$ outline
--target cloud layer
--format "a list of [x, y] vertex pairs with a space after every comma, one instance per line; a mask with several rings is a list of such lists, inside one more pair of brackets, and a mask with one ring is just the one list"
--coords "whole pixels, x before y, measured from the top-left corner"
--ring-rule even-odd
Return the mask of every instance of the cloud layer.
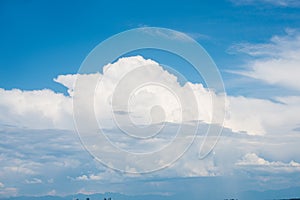
[[[38, 190], [42, 194], [64, 194], [68, 193], [100, 191], [97, 187], [100, 183], [102, 192], [109, 191], [125, 192], [124, 188], [117, 189], [103, 183], [119, 184], [124, 181], [131, 182], [151, 180], [169, 179], [181, 177], [209, 177], [232, 176], [238, 175], [249, 181], [252, 177], [248, 173], [256, 173], [259, 177], [268, 175], [268, 180], [258, 178], [254, 181], [258, 184], [264, 183], [281, 184], [277, 179], [269, 176], [275, 173], [280, 177], [287, 179], [287, 185], [291, 184], [298, 175], [300, 158], [298, 153], [299, 139], [299, 126], [300, 100], [299, 96], [274, 97], [274, 101], [269, 100], [243, 97], [228, 96], [225, 105], [221, 104], [219, 95], [200, 84], [189, 83], [179, 84], [175, 76], [154, 61], [137, 56], [120, 59], [116, 62], [105, 66], [102, 73], [88, 74], [71, 74], [58, 76], [55, 81], [66, 86], [69, 95], [64, 95], [47, 89], [34, 91], [8, 90], [0, 89], [0, 131], [1, 137], [0, 148], [1, 152], [0, 157], [0, 196], [10, 196], [20, 194], [32, 194]], [[96, 80], [95, 101], [93, 107], [98, 121], [105, 130], [108, 138], [119, 147], [128, 151], [143, 153], [156, 150], [160, 147], [167, 144], [174, 135], [174, 131], [180, 124], [182, 120], [188, 128], [195, 120], [201, 122], [194, 142], [190, 149], [176, 162], [164, 170], [145, 175], [137, 174], [122, 174], [105, 167], [92, 159], [88, 153], [84, 151], [74, 129], [73, 119], [72, 98], [77, 95], [73, 88], [79, 76], [85, 82], [83, 89], [91, 86], [90, 81]], [[225, 106], [226, 112], [223, 134], [218, 144], [212, 153], [204, 160], [198, 159], [198, 153], [209, 125], [221, 126], [212, 122], [212, 109], [213, 105]], [[142, 127], [150, 122], [158, 126], [164, 123], [165, 127], [163, 134], [143, 140], [136, 140], [136, 137], [148, 137], [148, 133], [135, 132], [133, 137], [129, 137], [117, 128], [112, 121], [117, 115], [122, 123], [126, 115], [137, 125]], [[134, 88], [128, 101], [116, 101], [126, 99], [125, 92], [133, 86], [142, 77], [149, 77], [153, 80], [158, 79], [159, 85], [152, 84]], [[197, 104], [198, 113], [191, 109], [185, 110], [187, 118], [183, 121], [180, 110], [182, 102], [191, 102], [190, 90], [194, 93]], [[142, 191], [157, 190], [156, 186], [147, 183], [145, 187], [139, 186]], [[116, 156], [125, 166], [131, 160], [123, 160]], [[114, 102], [115, 110], [111, 110], [114, 95], [118, 95]], [[160, 154], [158, 159], [164, 160], [166, 155]], [[131, 106], [129, 110], [122, 103], [127, 103]], [[122, 92], [118, 94], [113, 93], [119, 88]], [[149, 66], [140, 70], [139, 66]], [[148, 163], [140, 163], [141, 168]], [[271, 53], [264, 48], [263, 52]], [[177, 96], [183, 98], [179, 102]], [[69, 187], [62, 187], [65, 183]], [[212, 104], [212, 98], [216, 103]]]
[[[144, 125], [151, 123], [159, 123], [163, 122], [174, 123], [181, 123], [181, 121], [189, 121], [198, 120], [209, 124], [213, 123], [213, 116], [217, 116], [224, 108], [226, 112], [224, 126], [236, 132], [246, 132], [251, 135], [271, 134], [291, 131], [297, 129], [300, 110], [300, 98], [296, 96], [280, 97], [274, 97], [274, 101], [252, 98], [228, 96], [226, 102], [222, 102], [222, 97], [199, 84], [193, 84], [188, 82], [183, 85], [179, 84], [175, 76], [161, 67], [157, 62], [137, 56], [135, 57], [123, 58], [112, 64], [109, 64], [103, 68], [104, 73], [84, 75], [71, 74], [58, 76], [55, 81], [64, 85], [68, 89], [69, 97], [47, 89], [34, 91], [8, 90], [0, 89], [0, 119], [2, 124], [37, 129], [64, 129], [73, 130], [74, 125], [73, 120], [72, 98], [74, 91], [74, 85], [78, 77], [85, 81], [81, 92], [92, 86], [90, 80], [96, 80], [98, 84], [94, 94], [87, 94], [86, 99], [95, 99], [94, 109], [98, 121], [103, 128], [110, 128], [115, 127], [112, 119], [119, 120], [118, 123]], [[300, 89], [297, 83], [299, 63], [297, 55], [298, 46], [293, 41], [299, 37], [289, 35], [283, 38], [273, 37], [273, 44], [255, 45], [245, 45], [234, 48], [256, 56], [267, 55], [267, 59], [257, 58], [250, 67], [248, 71], [238, 72], [267, 82], [271, 84], [277, 84], [296, 89]], [[146, 77], [159, 83], [139, 86], [141, 77]], [[276, 61], [285, 63], [281, 65], [273, 65]], [[292, 71], [295, 73], [282, 73]], [[196, 103], [190, 103], [194, 99]]]

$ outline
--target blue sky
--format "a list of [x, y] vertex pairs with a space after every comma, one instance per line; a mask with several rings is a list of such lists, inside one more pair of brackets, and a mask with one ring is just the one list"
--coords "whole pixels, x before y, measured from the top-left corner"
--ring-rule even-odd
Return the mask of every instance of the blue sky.
[[254, 43], [264, 42], [274, 35], [283, 34], [286, 28], [299, 28], [299, 21], [298, 8], [290, 7], [283, 7], [258, 3], [253, 5], [239, 6], [227, 1], [200, 1], [188, 1], [184, 3], [177, 2], [171, 3], [167, 2], [159, 2], [143, 3], [136, 1], [129, 2], [92, 1], [75, 3], [71, 1], [45, 1], [41, 2], [31, 1], [16, 2], [12, 1], [3, 1], [1, 5], [1, 57], [1, 87], [9, 89], [13, 88], [30, 89], [52, 88], [62, 89], [51, 80], [59, 74], [75, 73], [88, 52], [100, 42], [113, 35], [125, 30], [142, 26], [153, 26], [170, 28], [187, 33], [196, 38], [207, 49], [221, 70], [235, 67], [240, 60], [238, 56], [227, 55], [226, 51], [233, 43], [248, 42]]
[[[47, 1], [0, 1], [0, 133], [0, 197], [28, 195], [64, 195], [78, 193], [116, 192], [133, 195], [142, 194], [181, 195], [187, 191], [191, 198], [212, 196], [215, 185], [219, 185], [219, 193], [237, 198], [245, 190], [274, 190], [293, 187], [300, 187], [299, 127], [300, 99], [300, 86], [298, 78], [300, 74], [300, 3], [296, 0], [251, 0], [155, 1]], [[100, 77], [104, 86], [98, 86], [105, 92], [94, 94], [100, 111], [95, 114], [107, 131], [106, 136], [129, 151], [147, 150], [152, 151], [158, 146], [167, 144], [166, 138], [171, 137], [174, 129], [179, 125], [176, 113], [178, 106], [167, 91], [153, 87], [147, 90], [155, 96], [150, 98], [141, 91], [132, 105], [138, 105], [130, 111], [118, 110], [120, 117], [134, 113], [138, 123], [145, 123], [149, 118], [143, 110], [157, 104], [165, 109], [164, 121], [160, 119], [161, 110], [154, 110], [150, 117], [160, 123], [166, 122], [165, 135], [147, 143], [130, 141], [114, 126], [110, 124], [112, 116], [107, 110], [106, 104], [113, 94], [111, 90], [118, 85], [122, 75], [134, 70], [138, 64], [152, 65], [151, 69], [131, 75], [131, 80], [148, 79], [162, 73], [160, 83], [169, 86], [173, 92], [182, 96], [183, 101], [191, 101], [188, 95], [190, 90], [194, 91], [199, 108], [197, 115], [191, 110], [188, 120], [201, 122], [197, 137], [191, 147], [177, 162], [163, 170], [148, 174], [130, 174], [118, 172], [106, 167], [94, 159], [82, 146], [74, 128], [72, 100], [75, 91], [74, 84], [77, 78], [87, 84]], [[220, 124], [210, 121], [211, 109], [222, 101], [223, 96], [208, 89], [199, 75], [183, 60], [161, 51], [142, 50], [130, 53], [101, 69], [99, 73], [85, 76], [77, 74], [84, 59], [99, 43], [114, 35], [127, 30], [142, 27], [161, 27], [183, 32], [201, 44], [214, 60], [222, 76], [227, 96], [226, 104], [222, 105], [225, 111], [224, 123]], [[224, 128], [220, 139], [213, 152], [205, 160], [199, 160], [196, 155], [203, 140], [203, 133], [209, 125]], [[183, 74], [190, 84], [185, 85], [173, 78], [172, 71], [164, 71], [165, 64]], [[107, 155], [112, 162], [124, 159], [115, 154]], [[145, 165], [141, 163], [128, 171], [136, 172]], [[122, 91], [127, 91], [131, 81], [120, 86]], [[132, 166], [129, 159], [121, 164], [125, 167]], [[211, 96], [217, 102], [213, 107], [208, 97]], [[176, 189], [186, 184], [190, 188]], [[208, 188], [206, 193], [196, 188]], [[159, 154], [158, 159], [163, 160], [167, 158]]]

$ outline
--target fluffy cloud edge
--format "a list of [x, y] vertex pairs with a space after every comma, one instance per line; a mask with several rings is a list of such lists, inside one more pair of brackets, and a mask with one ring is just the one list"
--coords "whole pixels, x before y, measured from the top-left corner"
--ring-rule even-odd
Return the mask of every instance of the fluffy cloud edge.
[[[186, 83], [186, 86], [181, 86], [179, 84], [176, 77], [165, 70], [155, 61], [148, 59], [147, 60], [140, 56], [134, 57], [122, 58], [114, 63], [105, 66], [103, 75], [99, 73], [91, 74], [75, 74], [59, 75], [54, 81], [63, 85], [68, 89], [69, 96], [46, 89], [42, 90], [28, 91], [24, 91], [16, 89], [12, 90], [8, 90], [0, 89], [0, 111], [1, 109], [0, 119], [1, 123], [16, 126], [40, 129], [63, 129], [74, 130], [72, 99], [74, 91], [75, 83], [79, 75], [83, 79], [87, 79], [87, 85], [89, 79], [98, 79], [102, 81], [103, 86], [106, 91], [102, 94], [98, 95], [99, 104], [106, 105], [118, 80], [125, 76], [127, 73], [141, 65], [150, 65], [154, 68], [146, 75], [160, 76], [163, 80], [163, 83], [167, 83], [177, 92], [184, 92], [185, 88], [188, 85], [196, 95], [198, 106], [198, 117], [194, 118], [192, 116], [191, 120], [201, 120], [208, 124], [211, 124], [212, 111], [212, 104], [211, 100], [212, 96], [218, 101], [218, 95], [199, 84]], [[260, 135], [284, 132], [290, 132], [298, 127], [297, 117], [300, 117], [295, 113], [300, 113], [300, 99], [296, 96], [280, 97], [276, 102], [264, 99], [260, 99], [228, 96], [226, 105], [224, 105], [226, 110], [226, 115], [223, 126], [231, 129], [235, 132], [246, 132], [251, 135]], [[154, 94], [157, 103], [166, 107], [169, 114], [169, 122], [175, 119], [173, 114], [176, 108], [166, 101], [169, 97], [152, 88], [150, 94]], [[110, 120], [112, 116], [108, 114], [110, 110], [107, 106], [102, 113], [98, 115]], [[145, 104], [137, 104], [150, 106], [153, 104], [148, 104], [147, 95], [144, 95], [143, 99], [139, 100]], [[141, 115], [145, 115], [144, 109], [136, 110]], [[274, 115], [274, 111], [280, 111], [280, 115]], [[150, 101], [154, 102], [153, 97]], [[256, 114], [259, 110], [259, 115]]]
[[261, 157], [254, 153], [248, 153], [242, 157], [243, 158], [239, 160], [234, 164], [238, 167], [239, 167], [250, 170], [266, 171], [270, 173], [289, 172], [287, 173], [299, 172], [300, 170], [300, 163], [296, 162], [292, 159], [289, 163], [285, 163], [280, 161], [269, 161]]

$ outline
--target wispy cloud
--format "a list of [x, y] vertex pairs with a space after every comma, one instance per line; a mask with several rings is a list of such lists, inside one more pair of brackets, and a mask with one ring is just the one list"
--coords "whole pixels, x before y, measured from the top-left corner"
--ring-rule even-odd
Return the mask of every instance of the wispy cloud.
[[18, 192], [17, 188], [13, 187], [3, 187], [5, 188], [0, 188], [0, 196], [8, 197], [11, 196], [15, 196], [19, 193]]
[[26, 178], [25, 182], [28, 184], [38, 184], [42, 183], [42, 180], [37, 178], [35, 178], [28, 180]]
[[261, 5], [265, 4], [266, 5], [270, 5], [282, 7], [298, 7], [300, 6], [300, 2], [297, 0], [229, 0], [236, 5], [242, 6], [243, 5]]
[[237, 44], [232, 46], [228, 51], [233, 52], [243, 53], [253, 57], [246, 63], [245, 70], [233, 71], [235, 73], [257, 79], [265, 82], [272, 85], [283, 86], [290, 89], [296, 90], [300, 90], [299, 78], [300, 76], [300, 69], [299, 65], [300, 61], [300, 32], [296, 30], [288, 29], [285, 36], [276, 36], [272, 37], [268, 43], [259, 44], [243, 43]]
[[[185, 42], [191, 42], [191, 38], [186, 35], [186, 34], [179, 32], [171, 31], [171, 32], [166, 29], [167, 30], [159, 29], [153, 29], [146, 27], [142, 28], [141, 27], [140, 31], [153, 36], [161, 37], [167, 39], [180, 41]], [[200, 35], [197, 34], [198, 38]]]

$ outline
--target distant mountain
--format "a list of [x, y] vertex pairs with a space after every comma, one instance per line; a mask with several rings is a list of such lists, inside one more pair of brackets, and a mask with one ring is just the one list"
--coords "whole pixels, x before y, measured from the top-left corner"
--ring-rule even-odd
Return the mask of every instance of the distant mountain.
[[216, 199], [225, 200], [223, 199], [254, 200], [300, 200], [300, 187], [294, 187], [290, 188], [277, 190], [257, 191], [248, 191], [239, 193], [234, 196], [229, 198], [224, 196], [224, 198], [219, 198], [223, 194], [217, 193], [213, 197], [210, 193], [209, 197], [200, 195], [196, 199], [195, 196], [190, 198], [188, 192], [187, 194], [169, 195], [126, 195], [117, 193], [93, 194], [89, 195], [81, 194], [70, 195], [61, 197], [62, 196], [39, 196], [41, 197], [24, 196], [5, 198], [0, 198], [0, 200], [74, 200], [76, 199], [81, 200], [85, 200], [89, 197], [89, 200], [102, 200], [106, 199], [111, 198], [111, 200], [181, 200], [185, 199], [190, 200], [213, 199], [212, 200]]
[[88, 198], [91, 200], [102, 200], [110, 198], [113, 200], [162, 200], [174, 200], [174, 196], [154, 195], [139, 195], [133, 196], [129, 195], [125, 195], [117, 193], [107, 193], [103, 194], [93, 194], [89, 195], [81, 194], [71, 195], [60, 197], [62, 196], [42, 196], [38, 197], [26, 196], [13, 197], [7, 198], [1, 198], [1, 200], [74, 200], [76, 199], [81, 200], [85, 200]]
[[243, 192], [241, 197], [245, 197], [245, 199], [270, 199], [279, 200], [291, 199], [295, 200], [298, 199], [300, 200], [300, 187], [291, 187], [291, 188], [276, 190], [258, 191], [251, 191]]

